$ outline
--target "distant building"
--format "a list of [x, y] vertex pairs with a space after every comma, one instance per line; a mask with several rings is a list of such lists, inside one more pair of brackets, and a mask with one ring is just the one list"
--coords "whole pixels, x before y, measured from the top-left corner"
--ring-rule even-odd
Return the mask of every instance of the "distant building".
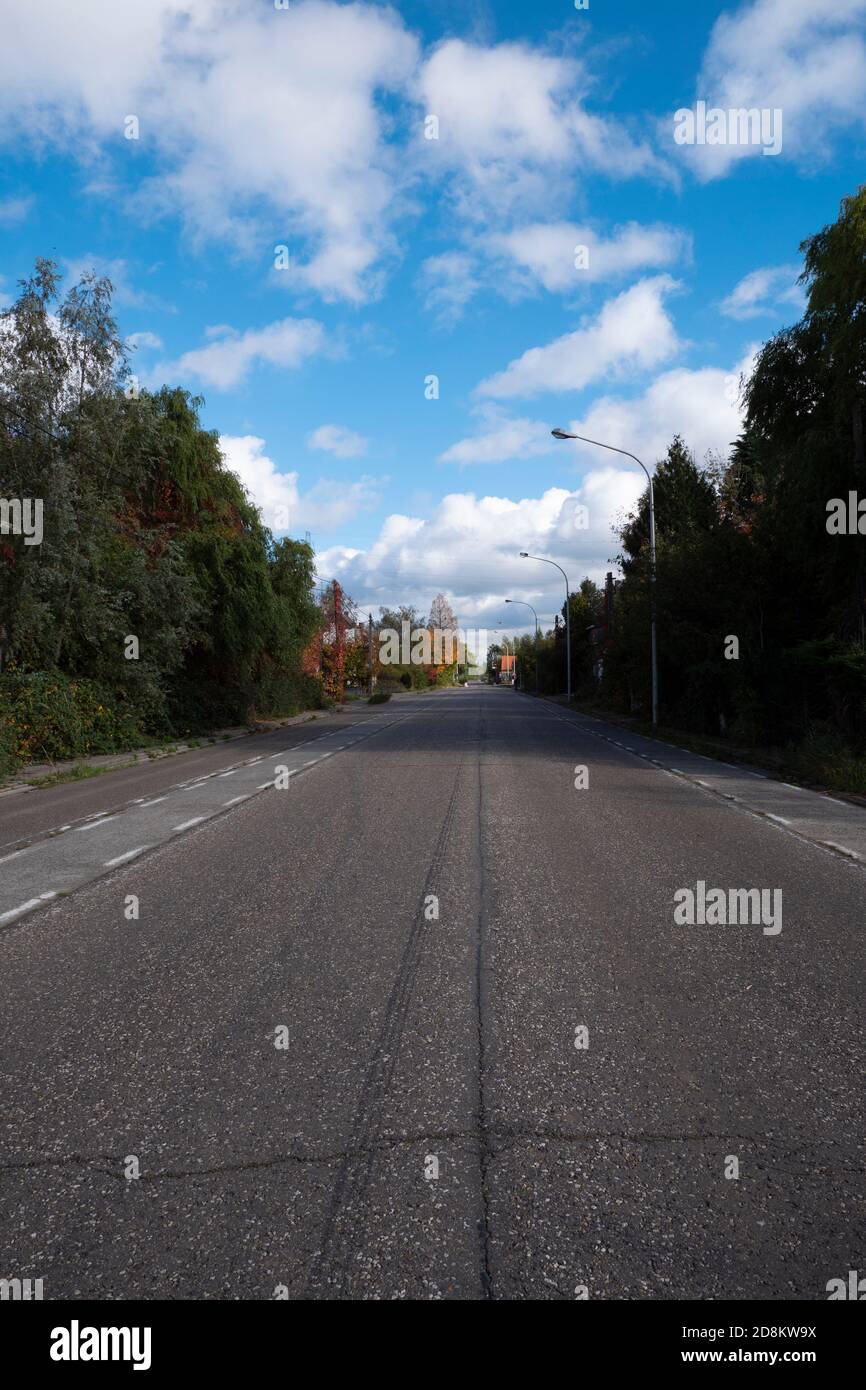
[[489, 672], [489, 682], [496, 684], [515, 685], [515, 655], [506, 653], [494, 655]]

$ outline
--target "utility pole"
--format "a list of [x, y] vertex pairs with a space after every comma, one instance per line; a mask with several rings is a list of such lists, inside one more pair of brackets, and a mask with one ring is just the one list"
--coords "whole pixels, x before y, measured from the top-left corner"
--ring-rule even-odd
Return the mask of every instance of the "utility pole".
[[374, 672], [373, 649], [373, 621], [371, 612], [368, 616], [368, 653], [369, 675], [369, 693], [371, 697], [374, 692]]

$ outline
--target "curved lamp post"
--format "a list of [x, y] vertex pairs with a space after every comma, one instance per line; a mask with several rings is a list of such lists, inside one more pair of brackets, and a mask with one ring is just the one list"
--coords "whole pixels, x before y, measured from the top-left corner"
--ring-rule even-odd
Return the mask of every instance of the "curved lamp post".
[[515, 604], [528, 607], [533, 613], [535, 621], [535, 693], [538, 694], [538, 647], [539, 633], [538, 616], [536, 611], [533, 606], [524, 601], [516, 601], [506, 597], [505, 602], [509, 604]]
[[651, 575], [651, 672], [652, 694], [652, 724], [658, 725], [658, 678], [656, 624], [656, 541], [653, 479], [643, 462], [636, 455], [622, 449], [556, 428], [551, 431], [554, 437], [561, 440], [577, 440], [598, 446], [630, 458], [642, 468], [648, 480], [649, 493], [650, 547]]
[[566, 603], [565, 608], [566, 620], [567, 666], [567, 698], [570, 704], [572, 691], [571, 678], [571, 654], [570, 631], [570, 604], [569, 581], [564, 569], [555, 562], [544, 557], [538, 557], [530, 555], [526, 552], [520, 552], [521, 558], [529, 558], [552, 565], [558, 569], [565, 579], [566, 593]]

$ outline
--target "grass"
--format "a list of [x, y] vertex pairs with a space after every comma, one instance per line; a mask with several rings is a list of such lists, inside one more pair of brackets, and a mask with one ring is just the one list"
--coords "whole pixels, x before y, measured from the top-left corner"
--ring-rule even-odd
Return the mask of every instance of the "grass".
[[133, 766], [137, 760], [132, 759], [120, 764], [102, 767], [95, 767], [85, 764], [77, 764], [72, 768], [31, 779], [26, 784], [32, 787], [39, 788], [45, 788], [98, 776], [125, 767]]

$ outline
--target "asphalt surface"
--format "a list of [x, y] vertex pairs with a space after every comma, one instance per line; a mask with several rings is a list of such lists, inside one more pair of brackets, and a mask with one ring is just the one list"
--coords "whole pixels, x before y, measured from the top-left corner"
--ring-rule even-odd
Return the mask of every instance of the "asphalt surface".
[[[216, 767], [149, 810], [153, 843], [136, 844], [143, 791], [128, 771], [130, 797], [110, 820], [42, 839], [0, 868], [5, 884], [39, 886], [36, 864], [72, 887], [8, 920], [0, 935], [0, 1277], [43, 1278], [45, 1298], [575, 1299], [827, 1299], [826, 1282], [866, 1268], [864, 1153], [864, 811], [591, 722], [510, 690], [474, 687], [373, 707], [369, 722], [292, 753], [284, 736], [260, 763], [222, 780]], [[710, 887], [781, 891], [782, 924], [681, 925], [674, 895], [701, 882]], [[107, 850], [141, 850], [112, 869]], [[220, 789], [249, 777], [239, 801]]]

